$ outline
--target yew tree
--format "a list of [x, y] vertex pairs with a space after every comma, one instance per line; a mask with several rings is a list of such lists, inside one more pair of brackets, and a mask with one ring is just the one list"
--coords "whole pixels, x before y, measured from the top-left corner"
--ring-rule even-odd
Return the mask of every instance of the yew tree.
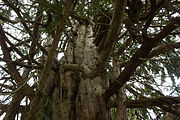
[[0, 0], [0, 116], [5, 120], [13, 120], [17, 119], [26, 120], [150, 120], [154, 119], [159, 120], [178, 120], [180, 115], [180, 51], [180, 1], [176, 0]]

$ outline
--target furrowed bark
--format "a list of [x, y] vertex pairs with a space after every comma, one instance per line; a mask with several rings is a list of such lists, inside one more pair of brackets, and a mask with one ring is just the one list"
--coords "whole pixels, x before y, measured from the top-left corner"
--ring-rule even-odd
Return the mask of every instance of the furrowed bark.
[[[101, 78], [104, 76], [92, 77], [87, 77], [85, 72], [82, 72], [86, 69], [92, 70], [96, 67], [96, 63], [98, 56], [96, 49], [96, 47], [93, 43], [93, 38], [89, 37], [92, 36], [92, 30], [91, 26], [79, 25], [78, 32], [78, 36], [69, 42], [67, 49], [65, 53], [64, 62], [67, 65], [63, 65], [62, 68], [64, 72], [60, 74], [62, 75], [61, 80], [62, 81], [60, 85], [61, 90], [60, 107], [63, 120], [95, 120], [93, 119], [100, 120], [107, 120], [108, 118], [108, 110], [105, 105], [102, 95], [107, 84], [105, 78]], [[76, 72], [73, 70], [77, 69], [77, 66], [81, 66], [80, 67]]]
[[[173, 34], [178, 34], [175, 29], [180, 26], [180, 20], [178, 16], [172, 17], [177, 11], [178, 7], [173, 3], [168, 3], [171, 0], [155, 0], [145, 1], [139, 0], [135, 1], [131, 0], [96, 1], [72, 0], [55, 0], [47, 1], [49, 0], [26, 1], [28, 2], [20, 1], [3, 0], [2, 4], [5, 15], [0, 16], [0, 22], [4, 24], [5, 29], [10, 30], [16, 30], [21, 32], [19, 36], [11, 35], [3, 30], [0, 25], [0, 43], [3, 54], [0, 55], [0, 61], [7, 63], [0, 67], [3, 70], [1, 80], [6, 82], [0, 84], [0, 95], [12, 94], [12, 101], [10, 98], [7, 105], [4, 101], [0, 106], [1, 111], [0, 114], [6, 113], [4, 120], [11, 120], [21, 116], [21, 119], [32, 120], [110, 120], [141, 119], [152, 116], [147, 113], [145, 117], [143, 113], [146, 108], [154, 110], [158, 117], [162, 117], [160, 113], [169, 112], [179, 116], [179, 97], [165, 97], [162, 93], [147, 83], [154, 82], [153, 77], [156, 73], [149, 74], [148, 71], [156, 72], [156, 66], [141, 66], [146, 60], [154, 60], [153, 62], [147, 62], [153, 65], [155, 60], [151, 58], [163, 54], [176, 48], [180, 48], [179, 42], [171, 43], [167, 40], [163, 40], [165, 37], [169, 37]], [[157, 33], [152, 30], [148, 36], [147, 31], [151, 30], [151, 26], [155, 30], [161, 29]], [[144, 89], [140, 86], [136, 86], [135, 80], [148, 89]], [[162, 44], [156, 47], [162, 40], [167, 42], [167, 44]], [[164, 97], [150, 98], [145, 98], [148, 94], [152, 97], [159, 96]], [[20, 104], [25, 97], [25, 106]], [[165, 26], [167, 19], [171, 20], [167, 26]], [[130, 21], [130, 28], [127, 24], [126, 20]], [[17, 15], [8, 16], [13, 12]], [[126, 88], [130, 94], [125, 94]], [[127, 115], [126, 108], [130, 108]], [[27, 16], [26, 10], [31, 13]], [[120, 31], [126, 31], [120, 35]], [[135, 91], [132, 87], [138, 87]], [[62, 59], [58, 58], [63, 54]], [[128, 82], [128, 87], [124, 86]], [[29, 88], [28, 84], [33, 85]], [[166, 9], [166, 3], [169, 4]], [[11, 83], [7, 85], [6, 81]], [[142, 110], [135, 108], [144, 108]], [[28, 51], [23, 48], [27, 47]], [[168, 6], [173, 5], [173, 8]], [[174, 62], [173, 66], [177, 65]], [[148, 70], [143, 70], [147, 67]], [[168, 18], [164, 20], [161, 18]], [[132, 18], [135, 18], [134, 22]]]
[[[57, 26], [56, 33], [53, 39], [50, 50], [49, 50], [46, 62], [43, 70], [41, 75], [39, 87], [36, 95], [31, 103], [30, 111], [28, 116], [28, 120], [34, 119], [35, 120], [37, 116], [34, 115], [38, 115], [39, 108], [38, 104], [44, 102], [42, 101], [49, 102], [49, 100], [52, 95], [54, 83], [54, 79], [56, 79], [52, 76], [56, 74], [52, 71], [52, 66], [54, 63], [54, 58], [56, 54], [56, 50], [58, 45], [61, 34], [63, 32], [66, 22], [67, 18], [68, 20], [69, 15], [72, 5], [72, 0], [67, 0], [66, 6], [64, 8], [61, 20], [59, 21]], [[47, 108], [40, 108], [40, 114], [42, 114], [42, 112], [45, 112], [46, 115], [46, 111], [48, 112], [46, 109]], [[49, 104], [48, 102], [47, 104]]]

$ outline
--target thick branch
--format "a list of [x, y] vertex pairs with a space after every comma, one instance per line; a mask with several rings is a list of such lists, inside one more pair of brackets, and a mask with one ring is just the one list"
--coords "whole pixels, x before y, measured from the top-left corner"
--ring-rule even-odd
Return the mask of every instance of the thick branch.
[[154, 3], [155, 5], [154, 0], [151, 0], [151, 5], [152, 3], [151, 8], [152, 8], [150, 12], [147, 20], [145, 25], [143, 29], [143, 37], [146, 38], [147, 38], [147, 29], [151, 23], [151, 22], [155, 16], [157, 12], [163, 8], [169, 1], [170, 3], [170, 0], [162, 0], [155, 6], [153, 6]]
[[[152, 98], [148, 98], [140, 100], [130, 100], [126, 102], [128, 108], [139, 108], [143, 107], [148, 108], [148, 107], [157, 106], [168, 105], [173, 107], [174, 106], [176, 105], [174, 104], [179, 104], [180, 102], [180, 97], [176, 97], [162, 96], [164, 97]], [[144, 104], [145, 103], [147, 104]]]
[[179, 27], [180, 27], [180, 17], [178, 17], [173, 20], [165, 27], [164, 28], [160, 33], [155, 36], [151, 42], [153, 46], [159, 42], [174, 30]]
[[[70, 71], [83, 72], [86, 77], [93, 77], [94, 76], [94, 72], [93, 72], [89, 69], [86, 67], [82, 65], [72, 64], [66, 64], [61, 67], [66, 71]], [[97, 74], [96, 73], [96, 75], [97, 75]]]
[[[23, 92], [26, 93], [27, 93], [28, 90], [29, 92], [34, 93], [34, 92], [26, 83], [25, 85], [22, 89], [22, 90], [19, 91], [14, 94], [13, 99], [10, 104], [10, 107], [8, 108], [8, 112], [6, 113], [5, 120], [14, 119], [13, 117], [15, 117], [16, 113], [15, 109], [14, 108], [19, 106], [21, 101], [23, 98], [24, 97]], [[7, 44], [4, 42], [8, 40], [8, 38], [6, 36], [4, 31], [1, 25], [0, 26], [0, 42], [1, 48], [3, 52], [4, 56], [4, 58], [9, 60], [12, 61], [11, 57], [10, 52], [8, 49]], [[8, 72], [10, 73], [12, 78], [17, 82], [18, 86], [21, 86], [24, 80], [17, 70], [15, 65], [10, 62], [6, 62], [6, 64], [8, 68]]]
[[[177, 107], [174, 108], [170, 106], [157, 106], [159, 107], [163, 110], [165, 111], [173, 114], [180, 117], [180, 111], [179, 107], [175, 108]], [[178, 109], [177, 110], [177, 108], [178, 108]]]
[[165, 96], [163, 97], [153, 98], [149, 98], [141, 100], [130, 100], [126, 102], [126, 104], [128, 108], [150, 108], [154, 106], [160, 107], [163, 110], [167, 112], [169, 112], [178, 116], [180, 116], [180, 109], [178, 109], [177, 110], [176, 105], [180, 104], [180, 97], [173, 97]]
[[104, 67], [109, 56], [111, 52], [114, 45], [114, 44], [118, 38], [119, 30], [120, 32], [121, 23], [123, 19], [123, 15], [125, 11], [126, 4], [126, 0], [115, 0], [114, 6], [114, 10], [112, 20], [110, 24], [110, 27], [105, 40], [102, 51], [101, 50], [101, 55], [97, 65], [98, 69], [97, 72]]
[[[43, 70], [43, 75], [41, 79], [43, 80], [43, 83], [46, 83], [46, 81], [44, 81], [48, 78], [49, 72], [50, 71], [51, 71], [53, 63], [54, 57], [56, 53], [56, 50], [58, 46], [59, 40], [60, 37], [62, 32], [63, 32], [66, 22], [67, 19], [69, 15], [72, 4], [72, 0], [68, 0], [67, 3], [67, 4], [64, 9], [63, 14], [61, 19], [58, 23], [57, 27], [56, 34], [50, 48], [49, 53], [47, 57], [47, 62], [46, 60], [45, 66]], [[44, 88], [42, 87], [44, 84], [40, 84], [43, 85], [40, 87]]]
[[138, 58], [146, 58], [153, 47], [165, 37], [175, 29], [180, 26], [180, 18], [178, 17], [165, 27], [157, 36], [152, 39], [145, 40], [147, 41], [143, 43], [143, 44], [136, 52], [131, 59], [127, 64], [125, 68], [122, 72], [110, 86], [105, 92], [104, 96], [106, 101], [108, 101], [109, 97], [116, 93], [129, 79], [131, 75], [135, 72], [136, 68], [144, 62], [146, 62]]
[[[163, 110], [167, 112], [169, 112], [178, 116], [180, 115], [180, 109], [178, 109], [175, 107], [179, 105], [177, 104], [180, 104], [180, 97], [174, 97], [166, 96], [162, 96], [164, 97], [152, 98], [144, 98], [141, 100], [127, 100], [125, 103], [127, 108], [151, 108], [157, 106], [155, 107], [159, 107]], [[111, 101], [110, 104], [111, 107], [117, 107], [117, 102]]]
[[177, 43], [169, 43], [161, 45], [154, 49], [148, 54], [147, 58], [151, 58], [155, 56], [157, 56], [161, 54], [163, 54], [169, 51], [174, 49], [175, 48], [180, 48], [180, 42], [175, 42]]
[[89, 71], [91, 71], [87, 68], [84, 67], [86, 66], [74, 64], [66, 64], [61, 67], [66, 71], [74, 71], [86, 73]]
[[[8, 41], [8, 39], [5, 35], [5, 31], [4, 33], [2, 26], [0, 24], [0, 43], [3, 53], [5, 59], [12, 61], [9, 49], [8, 48], [6, 43], [4, 42], [7, 41]], [[15, 79], [17, 83], [21, 83], [23, 80], [18, 71], [17, 70], [15, 65], [8, 61], [6, 62], [7, 64], [8, 70], [11, 75], [13, 79]]]
[[[54, 39], [51, 45], [51, 47], [48, 54], [46, 63], [45, 64], [44, 68], [42, 72], [42, 77], [40, 79], [40, 83], [41, 81], [38, 91], [39, 93], [43, 91], [41, 95], [37, 93], [32, 102], [31, 101], [31, 106], [28, 116], [27, 120], [35, 119], [35, 115], [39, 110], [39, 102], [41, 102], [41, 97], [42, 95], [43, 94], [45, 97], [48, 92], [46, 92], [50, 89], [48, 87], [48, 90], [45, 86], [50, 74], [50, 72], [52, 69], [54, 60], [54, 56], [55, 56], [59, 41], [61, 34], [63, 31], [65, 27], [66, 21], [68, 19], [72, 5], [72, 0], [67, 0], [66, 6], [64, 7], [62, 17], [58, 23], [55, 36], [54, 35]], [[44, 109], [43, 107], [42, 109]]]

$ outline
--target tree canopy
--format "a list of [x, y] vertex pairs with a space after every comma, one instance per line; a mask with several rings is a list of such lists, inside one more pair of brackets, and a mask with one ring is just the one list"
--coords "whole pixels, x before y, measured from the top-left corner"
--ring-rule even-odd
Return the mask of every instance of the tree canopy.
[[[5, 116], [4, 119], [9, 120], [7, 115], [12, 115], [14, 119], [23, 116], [23, 112], [29, 113], [30, 109], [30, 105], [38, 92], [49, 82], [45, 79], [49, 77], [49, 71], [53, 71], [58, 72], [60, 68], [66, 71], [75, 71], [79, 73], [83, 73], [85, 77], [91, 78], [97, 76], [102, 76], [108, 81], [108, 85], [102, 94], [103, 98], [110, 107], [112, 120], [114, 120], [117, 111], [118, 99], [118, 90], [123, 89], [125, 93], [125, 103], [128, 119], [161, 119], [167, 114], [173, 114], [174, 119], [180, 115], [180, 48], [180, 2], [177, 0], [97, 0], [4, 0], [0, 1], [0, 97], [0, 115]], [[87, 39], [91, 38], [93, 41], [93, 49], [97, 51], [97, 58], [95, 58], [95, 66], [87, 68], [85, 65], [81, 64], [81, 58], [75, 55], [76, 62], [68, 63], [63, 63], [64, 56], [70, 48], [69, 45], [75, 41], [74, 38], [81, 38], [85, 33], [81, 32], [85, 29], [81, 25], [85, 26], [88, 32]], [[78, 46], [77, 53], [81, 53], [81, 46]]]

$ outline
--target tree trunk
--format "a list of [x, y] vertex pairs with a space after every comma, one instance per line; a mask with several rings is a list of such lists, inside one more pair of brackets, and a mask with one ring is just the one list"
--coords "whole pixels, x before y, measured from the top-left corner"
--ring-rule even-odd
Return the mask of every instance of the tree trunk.
[[31, 104], [30, 114], [28, 119], [45, 119], [60, 120], [58, 119], [67, 120], [108, 120], [108, 111], [109, 113], [108, 107], [105, 102], [102, 95], [104, 92], [105, 88], [107, 88], [108, 84], [105, 72], [103, 72], [97, 76], [91, 78], [91, 75], [88, 76], [83, 72], [65, 70], [62, 65], [82, 65], [88, 70], [92, 70], [96, 67], [95, 65], [98, 59], [98, 55], [96, 51], [96, 47], [93, 43], [92, 32], [92, 27], [83, 25], [79, 25], [77, 35], [72, 37], [69, 41], [64, 57], [62, 58], [59, 66], [59, 70], [54, 72], [52, 71], [50, 76], [47, 81], [47, 83], [41, 92], [35, 96]]
[[[63, 120], [107, 120], [108, 116], [108, 112], [104, 102], [103, 99], [102, 95], [107, 84], [106, 80], [103, 76], [103, 73], [101, 76], [93, 77], [88, 77], [83, 73], [78, 72], [62, 71], [60, 75], [61, 76], [60, 91], [61, 95], [60, 102], [60, 107], [61, 113]], [[78, 34], [75, 38], [70, 41], [64, 58], [64, 63], [69, 64], [75, 64], [82, 65], [86, 67], [91, 70], [95, 67], [95, 64], [98, 56], [96, 52], [96, 48], [91, 37], [92, 33], [92, 28], [88, 26], [82, 25], [79, 26]]]

